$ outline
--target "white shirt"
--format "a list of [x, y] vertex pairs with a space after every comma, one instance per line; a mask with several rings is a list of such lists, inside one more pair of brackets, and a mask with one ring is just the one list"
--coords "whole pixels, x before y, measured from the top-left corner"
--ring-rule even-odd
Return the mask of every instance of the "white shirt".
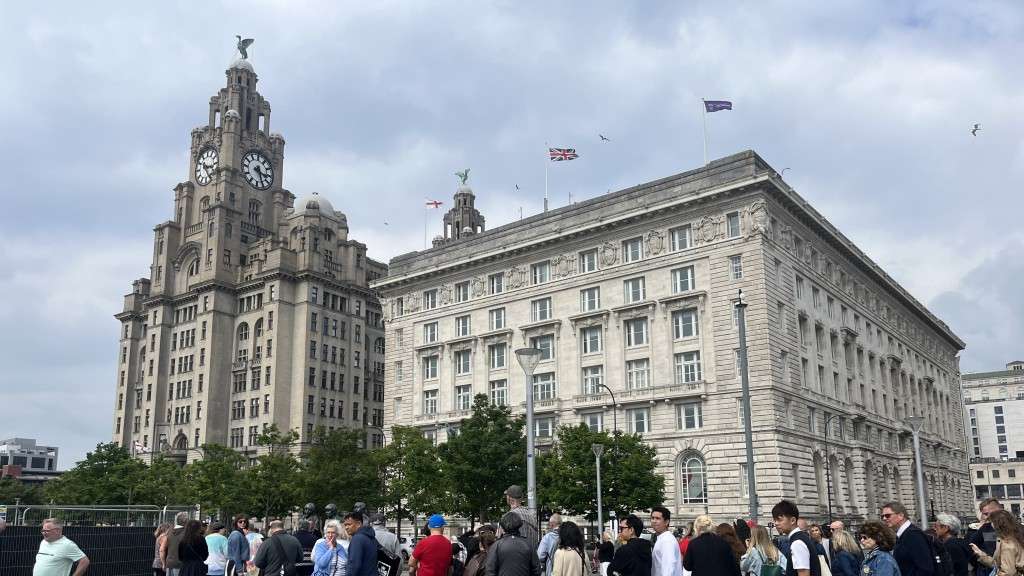
[[652, 576], [682, 576], [682, 567], [680, 553], [678, 543], [672, 533], [666, 530], [657, 536], [653, 549]]
[[798, 528], [791, 531], [788, 535], [790, 539], [790, 554], [793, 570], [810, 570], [811, 554], [805, 543], [799, 540], [794, 540], [793, 535], [802, 530]]
[[911, 524], [911, 520], [905, 520], [903, 524], [897, 529], [896, 533], [897, 537], [901, 537], [902, 535]]
[[33, 569], [32, 576], [65, 576], [69, 573], [73, 563], [85, 557], [85, 555], [74, 542], [64, 536], [52, 542], [41, 540]]

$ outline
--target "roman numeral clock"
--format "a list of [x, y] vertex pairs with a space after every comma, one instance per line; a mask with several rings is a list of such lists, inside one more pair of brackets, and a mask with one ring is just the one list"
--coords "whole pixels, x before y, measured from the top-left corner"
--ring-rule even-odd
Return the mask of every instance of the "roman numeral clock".
[[274, 178], [274, 170], [272, 164], [260, 151], [253, 150], [248, 152], [243, 156], [241, 166], [244, 176], [247, 181], [254, 189], [261, 190], [266, 190], [273, 184]]

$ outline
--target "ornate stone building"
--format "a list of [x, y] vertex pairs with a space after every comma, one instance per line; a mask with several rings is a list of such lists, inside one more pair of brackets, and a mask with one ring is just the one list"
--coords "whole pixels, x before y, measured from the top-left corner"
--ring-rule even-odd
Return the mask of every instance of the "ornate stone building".
[[724, 518], [745, 515], [747, 504], [734, 301], [741, 287], [746, 301], [757, 485], [763, 515], [778, 498], [794, 498], [809, 517], [825, 517], [830, 497], [835, 515], [856, 522], [890, 498], [915, 505], [912, 445], [905, 416], [926, 415], [923, 455], [930, 487], [928, 497], [943, 509], [966, 513], [970, 507], [957, 355], [963, 342], [793, 190], [754, 152], [743, 152], [695, 170], [612, 193], [392, 259], [388, 276], [372, 285], [381, 292], [387, 323], [388, 398], [385, 404], [386, 430], [396, 424], [416, 426], [441, 442], [466, 415], [475, 393], [523, 411], [526, 381], [513, 352], [524, 345], [541, 348], [543, 358], [531, 379], [535, 397], [538, 444], [551, 444], [558, 426], [583, 423], [595, 429], [637, 431], [658, 450], [669, 508], [686, 518], [706, 511]]
[[383, 442], [384, 333], [380, 305], [367, 283], [386, 274], [386, 266], [366, 257], [366, 246], [348, 237], [347, 217], [316, 192], [299, 199], [282, 187], [284, 138], [270, 131], [271, 106], [256, 90], [257, 76], [248, 60], [239, 59], [226, 72], [226, 85], [208, 101], [208, 123], [192, 131], [188, 179], [174, 187], [173, 219], [155, 226], [150, 277], [136, 280], [117, 319], [122, 322], [113, 424], [113, 440], [144, 455], [163, 450], [182, 460], [200, 458], [203, 443], [220, 443], [253, 455], [259, 433], [272, 423], [282, 430], [296, 429], [305, 443], [318, 426], [367, 428], [369, 444]]

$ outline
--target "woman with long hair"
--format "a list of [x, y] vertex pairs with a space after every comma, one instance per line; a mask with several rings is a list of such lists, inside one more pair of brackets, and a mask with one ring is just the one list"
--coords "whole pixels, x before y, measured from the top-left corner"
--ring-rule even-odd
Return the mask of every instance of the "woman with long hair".
[[830, 568], [833, 576], [858, 576], [861, 570], [860, 548], [851, 535], [845, 530], [833, 531], [831, 540], [832, 548], [832, 556]]
[[754, 526], [751, 530], [751, 536], [747, 543], [747, 552], [743, 557], [740, 564], [741, 572], [745, 575], [758, 576], [762, 575], [762, 567], [766, 565], [778, 565], [780, 553], [772, 541], [766, 528], [759, 526]]
[[476, 541], [478, 544], [478, 550], [468, 561], [464, 570], [463, 576], [479, 576], [484, 574], [489, 550], [496, 540], [496, 534], [494, 529], [489, 526], [483, 526], [477, 529], [476, 536]]
[[729, 544], [735, 558], [737, 565], [739, 565], [741, 559], [746, 552], [746, 545], [738, 540], [734, 526], [729, 523], [721, 523], [715, 528], [715, 533]]
[[614, 557], [615, 549], [613, 537], [610, 531], [603, 531], [601, 543], [597, 546], [596, 553], [599, 570], [599, 576], [607, 576], [608, 567]]
[[901, 572], [891, 552], [896, 542], [896, 535], [893, 530], [881, 522], [872, 520], [866, 522], [861, 528], [859, 535], [860, 545], [864, 552], [864, 556], [860, 572], [866, 576], [900, 576]]
[[165, 576], [166, 572], [162, 561], [160, 552], [168, 533], [173, 527], [172, 523], [165, 522], [158, 526], [154, 533], [155, 541], [155, 546], [154, 559], [152, 565], [154, 576]]
[[686, 554], [683, 560], [683, 568], [694, 576], [740, 576], [739, 562], [733, 551], [732, 546], [716, 533], [712, 519], [706, 515], [701, 515], [694, 520], [693, 529], [694, 535], [688, 545]]
[[201, 522], [193, 519], [186, 523], [178, 544], [178, 558], [181, 563], [178, 576], [207, 576], [206, 560], [209, 553], [204, 530]]
[[1011, 513], [1004, 510], [999, 510], [989, 515], [988, 519], [996, 533], [997, 541], [995, 552], [990, 556], [973, 543], [970, 545], [972, 550], [977, 556], [978, 561], [985, 566], [995, 568], [995, 576], [1014, 576], [1018, 574], [1017, 559], [1024, 551], [1024, 529]]
[[318, 540], [314, 545], [311, 557], [314, 567], [313, 576], [345, 576], [347, 570], [349, 539], [347, 532], [336, 519], [329, 519], [324, 526], [324, 537]]
[[590, 576], [590, 569], [586, 566], [583, 534], [573, 521], [566, 521], [560, 525], [558, 533], [558, 548], [554, 555], [552, 571], [552, 576]]

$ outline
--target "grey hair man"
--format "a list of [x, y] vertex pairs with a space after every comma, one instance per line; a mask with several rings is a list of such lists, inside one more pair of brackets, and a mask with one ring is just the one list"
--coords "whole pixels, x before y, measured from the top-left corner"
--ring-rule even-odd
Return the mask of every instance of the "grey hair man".
[[561, 517], [559, 513], [554, 513], [549, 517], [548, 524], [548, 531], [541, 540], [537, 548], [537, 554], [540, 561], [545, 567], [545, 572], [546, 576], [551, 576], [553, 568], [554, 556], [559, 546], [559, 528], [561, 524]]
[[77, 567], [72, 576], [80, 576], [87, 571], [90, 563], [89, 559], [72, 540], [63, 536], [63, 524], [55, 518], [44, 519], [41, 531], [43, 538], [40, 544], [33, 570], [33, 576], [67, 576], [70, 572], [72, 565], [77, 562]]
[[165, 538], [161, 547], [160, 553], [167, 576], [177, 576], [181, 566], [181, 563], [178, 557], [178, 547], [185, 525], [189, 519], [189, 514], [186, 512], [178, 512], [175, 516], [174, 525]]
[[294, 565], [303, 561], [303, 551], [301, 543], [292, 535], [284, 531], [284, 526], [282, 520], [272, 520], [268, 528], [268, 538], [259, 548], [253, 562], [255, 566], [261, 569], [261, 574], [289, 574], [294, 573]]
[[949, 553], [954, 575], [968, 574], [969, 565], [973, 554], [966, 541], [960, 537], [962, 525], [959, 519], [954, 515], [947, 513], [937, 513], [933, 527], [937, 537]]
[[[383, 513], [378, 512], [371, 516], [371, 525], [374, 531], [376, 541], [383, 549], [393, 554], [401, 559], [400, 548], [400, 543], [397, 536], [386, 528], [386, 519]], [[401, 562], [397, 573], [401, 574], [403, 569]]]

